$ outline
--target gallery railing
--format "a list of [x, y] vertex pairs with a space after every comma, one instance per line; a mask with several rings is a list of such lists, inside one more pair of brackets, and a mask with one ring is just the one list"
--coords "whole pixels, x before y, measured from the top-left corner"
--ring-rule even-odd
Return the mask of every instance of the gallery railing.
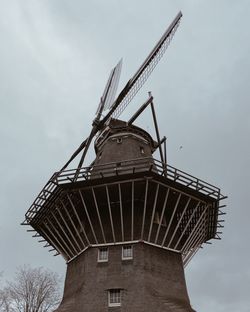
[[126, 161], [115, 162], [106, 164], [86, 167], [82, 167], [80, 170], [76, 180], [75, 179], [75, 174], [77, 169], [67, 170], [59, 172], [55, 172], [39, 194], [29, 209], [26, 214], [26, 225], [32, 217], [45, 203], [45, 202], [50, 200], [57, 191], [58, 186], [66, 183], [70, 183], [108, 177], [116, 175], [119, 176], [121, 175], [142, 172], [153, 172], [168, 179], [191, 189], [198, 191], [215, 199], [219, 200], [223, 198], [219, 188], [176, 168], [153, 158], [149, 157], [148, 158], [144, 157]]

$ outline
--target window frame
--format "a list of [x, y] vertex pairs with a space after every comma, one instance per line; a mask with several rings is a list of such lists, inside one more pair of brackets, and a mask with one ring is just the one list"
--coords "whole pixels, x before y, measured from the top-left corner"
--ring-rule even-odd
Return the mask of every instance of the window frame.
[[[131, 245], [125, 245], [123, 246], [122, 247], [122, 260], [132, 260], [133, 258], [133, 246]], [[124, 255], [124, 251], [127, 247], [127, 250], [129, 247], [131, 251], [131, 255], [130, 256], [126, 256]]]
[[[109, 289], [108, 292], [108, 307], [119, 307], [121, 306], [122, 296], [121, 289], [117, 288], [118, 289]], [[118, 302], [111, 302], [112, 295], [116, 296], [115, 293], [119, 293], [117, 297], [118, 298]]]
[[[108, 262], [109, 255], [109, 251], [108, 247], [101, 247], [99, 248], [98, 249], [98, 255], [97, 260], [99, 263]], [[100, 256], [103, 250], [103, 253], [105, 248], [107, 256], [107, 257], [103, 259], [100, 257]]]

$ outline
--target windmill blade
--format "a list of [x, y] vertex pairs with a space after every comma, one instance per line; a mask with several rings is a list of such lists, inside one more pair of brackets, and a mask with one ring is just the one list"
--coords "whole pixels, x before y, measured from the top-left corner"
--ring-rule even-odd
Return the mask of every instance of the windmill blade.
[[120, 77], [122, 64], [122, 59], [121, 59], [116, 66], [112, 69], [108, 80], [106, 85], [102, 96], [96, 112], [96, 116], [101, 115], [102, 111], [109, 109], [114, 100], [118, 85]]
[[96, 112], [97, 116], [94, 121], [89, 137], [84, 141], [61, 170], [64, 170], [71, 161], [83, 150], [83, 152], [75, 176], [75, 181], [78, 178], [79, 172], [91, 143], [97, 132], [108, 122], [111, 117], [118, 118], [123, 111], [137, 93], [143, 85], [151, 73], [162, 57], [175, 33], [179, 25], [182, 14], [180, 11], [163, 35], [136, 73], [128, 82], [120, 93], [111, 107], [107, 115], [101, 120], [100, 119], [103, 110], [110, 107], [110, 103], [112, 103], [116, 92], [120, 75], [122, 60], [120, 60], [116, 67], [112, 70], [107, 83], [100, 103]]
[[116, 99], [111, 108], [108, 114], [103, 118], [102, 122], [105, 123], [112, 117], [114, 118], [118, 118], [143, 85], [150, 75], [153, 70], [160, 60], [170, 43], [179, 25], [182, 14], [183, 13], [179, 12], [151, 52], [141, 66], [132, 78], [128, 82]]
[[108, 90], [105, 102], [104, 109], [105, 110], [110, 108], [114, 101], [116, 93], [117, 90], [120, 77], [122, 65], [122, 58], [118, 63], [114, 69], [114, 73], [112, 79], [109, 90]]
[[[106, 85], [97, 110], [96, 113], [97, 116], [94, 123], [98, 123], [102, 113], [102, 111], [110, 107], [111, 103], [113, 103], [114, 99], [117, 89], [121, 71], [122, 63], [122, 58], [118, 63], [112, 70]], [[83, 141], [79, 147], [73, 154], [66, 164], [64, 165], [60, 171], [60, 172], [67, 168], [67, 167], [83, 149], [85, 149], [84, 150], [79, 163], [78, 167], [79, 169], [82, 165], [88, 149], [90, 144], [93, 138], [97, 131], [96, 127], [93, 124], [93, 128], [88, 138]]]

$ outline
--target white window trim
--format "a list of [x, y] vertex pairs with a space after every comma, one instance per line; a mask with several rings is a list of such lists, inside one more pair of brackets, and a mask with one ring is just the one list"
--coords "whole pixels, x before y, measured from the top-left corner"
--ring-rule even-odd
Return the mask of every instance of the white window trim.
[[[111, 289], [109, 290], [108, 291], [108, 306], [111, 307], [117, 307], [121, 306], [121, 289]], [[111, 292], [114, 291], [119, 291], [119, 295], [120, 301], [118, 302], [114, 302], [116, 303], [111, 302]]]
[[[124, 245], [126, 246], [122, 246], [122, 260], [132, 260], [133, 258], [133, 246], [131, 245]], [[124, 249], [128, 247], [130, 247], [132, 252], [132, 255], [127, 257], [124, 256]]]
[[[98, 262], [108, 262], [109, 252], [108, 247], [103, 247], [99, 248], [98, 249]], [[103, 249], [107, 249], [107, 258], [105, 259], [101, 259], [100, 257], [101, 251]]]

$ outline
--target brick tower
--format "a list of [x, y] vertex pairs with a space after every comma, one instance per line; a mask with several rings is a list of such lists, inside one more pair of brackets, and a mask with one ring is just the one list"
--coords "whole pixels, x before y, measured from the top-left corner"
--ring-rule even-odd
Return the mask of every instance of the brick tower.
[[[138, 91], [138, 81], [148, 73], [158, 60], [177, 27], [181, 16], [180, 12], [144, 63], [132, 79], [127, 84], [115, 101], [112, 100], [120, 71], [120, 62], [112, 71], [99, 106], [90, 135], [81, 145], [64, 167], [53, 175], [38, 196], [26, 214], [24, 224], [32, 226], [37, 236], [42, 236], [57, 254], [61, 254], [67, 262], [67, 270], [63, 298], [56, 312], [101, 312], [106, 311], [125, 312], [169, 312], [173, 311], [186, 312], [192, 311], [187, 292], [184, 274], [184, 268], [203, 243], [218, 237], [217, 229], [221, 212], [219, 201], [224, 198], [219, 189], [167, 164], [165, 137], [160, 137], [151, 94], [148, 99], [128, 121], [121, 121], [117, 117], [126, 106], [128, 97]], [[155, 140], [144, 130], [134, 125], [137, 118], [147, 107], [151, 108], [156, 134]], [[84, 158], [94, 136], [95, 159], [89, 167], [83, 167]], [[82, 151], [82, 155], [77, 169], [66, 170], [66, 166]], [[109, 113], [100, 121], [105, 106], [109, 108]], [[160, 160], [155, 159], [154, 154], [158, 150], [160, 155]]]

